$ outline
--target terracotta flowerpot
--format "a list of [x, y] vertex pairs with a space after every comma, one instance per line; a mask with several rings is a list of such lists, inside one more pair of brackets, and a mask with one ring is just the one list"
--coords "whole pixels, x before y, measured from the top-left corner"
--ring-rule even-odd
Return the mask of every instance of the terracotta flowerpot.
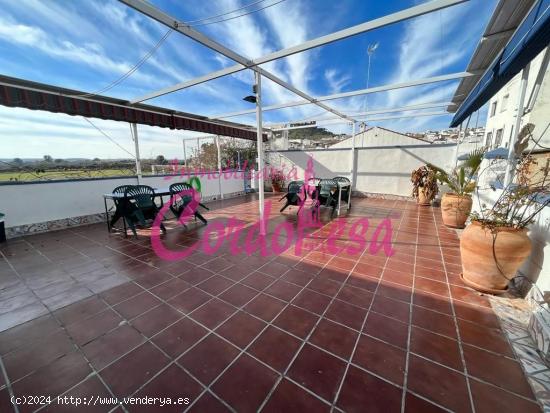
[[282, 188], [281, 187], [278, 183], [273, 183], [272, 181], [272, 188], [273, 192], [282, 192]]
[[462, 280], [468, 286], [483, 292], [497, 294], [504, 292], [507, 288], [509, 280], [515, 277], [518, 269], [530, 254], [532, 246], [526, 229], [517, 229], [506, 227], [499, 227], [493, 230], [484, 227], [477, 221], [473, 221], [463, 232], [460, 239], [460, 248], [462, 259]]
[[428, 197], [424, 189], [423, 188], [419, 188], [418, 192], [417, 203], [420, 205], [426, 206], [431, 205], [431, 203], [432, 199]]
[[464, 228], [467, 219], [472, 207], [472, 198], [468, 195], [463, 195], [463, 196], [451, 193], [447, 193], [443, 195], [441, 202], [441, 210], [443, 222], [446, 226], [457, 228]]

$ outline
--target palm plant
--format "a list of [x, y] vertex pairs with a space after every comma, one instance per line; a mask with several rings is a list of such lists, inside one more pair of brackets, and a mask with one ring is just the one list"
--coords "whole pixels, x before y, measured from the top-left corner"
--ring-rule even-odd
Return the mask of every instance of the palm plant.
[[462, 196], [471, 194], [475, 189], [476, 185], [475, 179], [486, 151], [483, 147], [472, 151], [460, 166], [455, 168], [449, 173], [434, 165], [428, 163], [428, 167], [436, 172], [436, 178], [439, 182], [448, 186], [454, 194]]

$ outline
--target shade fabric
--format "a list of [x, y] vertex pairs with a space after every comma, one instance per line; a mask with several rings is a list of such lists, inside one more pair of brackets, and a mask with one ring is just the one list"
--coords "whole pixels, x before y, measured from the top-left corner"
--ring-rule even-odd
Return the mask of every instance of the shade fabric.
[[[0, 105], [11, 107], [20, 107], [35, 110], [40, 110], [71, 115], [78, 115], [86, 117], [120, 121], [174, 129], [188, 130], [216, 135], [252, 140], [257, 140], [256, 131], [235, 123], [212, 121], [205, 117], [185, 113], [143, 104], [131, 105], [126, 101], [109, 97], [96, 95], [91, 96], [86, 93], [0, 75]], [[268, 138], [264, 133], [264, 141]]]
[[478, 83], [458, 109], [450, 125], [452, 127], [457, 127], [469, 116], [480, 108], [518, 73], [550, 43], [550, 0], [538, 0], [513, 35], [499, 56], [485, 72]]

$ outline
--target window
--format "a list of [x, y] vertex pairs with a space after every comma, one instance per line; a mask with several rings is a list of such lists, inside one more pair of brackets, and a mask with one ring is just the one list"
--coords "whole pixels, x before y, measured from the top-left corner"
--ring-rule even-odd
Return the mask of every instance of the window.
[[500, 147], [500, 146], [502, 142], [503, 133], [503, 129], [498, 129], [496, 133], [495, 143], [495, 147]]
[[509, 98], [509, 94], [505, 94], [507, 95], [504, 95], [502, 100], [501, 109], [500, 111], [503, 112], [507, 110], [508, 102]]
[[490, 116], [493, 117], [495, 115], [497, 106], [497, 101], [493, 101], [495, 102], [492, 102], [491, 107]]
[[487, 148], [491, 148], [492, 138], [492, 132], [488, 132], [487, 134], [486, 141], [486, 146]]

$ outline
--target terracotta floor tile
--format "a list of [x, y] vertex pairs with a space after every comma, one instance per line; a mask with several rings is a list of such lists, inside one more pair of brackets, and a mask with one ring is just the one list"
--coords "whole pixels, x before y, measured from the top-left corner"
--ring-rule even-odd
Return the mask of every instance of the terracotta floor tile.
[[319, 278], [315, 278], [307, 285], [307, 289], [312, 290], [321, 294], [332, 297], [336, 295], [340, 287], [340, 283], [333, 281]]
[[196, 287], [212, 295], [217, 295], [232, 286], [234, 283], [226, 278], [219, 275], [214, 275], [214, 276], [196, 285]]
[[412, 288], [410, 287], [381, 280], [380, 284], [376, 292], [376, 294], [384, 296], [390, 298], [408, 303], [411, 301]]
[[462, 341], [485, 349], [511, 357], [515, 357], [506, 338], [501, 330], [493, 329], [466, 321], [459, 319], [457, 321]]
[[77, 323], [74, 323], [66, 327], [68, 333], [78, 345], [83, 345], [116, 328], [123, 320], [115, 311], [109, 309]]
[[178, 363], [189, 371], [205, 385], [209, 385], [231, 362], [237, 356], [239, 352], [236, 348], [212, 334], [195, 346], [195, 347], [178, 359]]
[[331, 300], [330, 298], [326, 296], [310, 290], [306, 289], [299, 294], [297, 296], [291, 303], [295, 305], [308, 310], [317, 314], [322, 314], [328, 306]]
[[358, 333], [350, 329], [325, 319], [322, 319], [311, 335], [309, 342], [318, 346], [330, 352], [346, 359], [349, 358], [354, 348]]
[[398, 385], [403, 385], [406, 357], [406, 351], [365, 335], [361, 335], [353, 359], [353, 363], [378, 375]]
[[212, 413], [226, 413], [230, 411], [224, 404], [217, 399], [209, 392], [203, 394], [191, 408], [186, 412], [205, 413], [205, 412]]
[[158, 270], [153, 271], [155, 272], [151, 272], [139, 278], [135, 279], [135, 282], [143, 288], [146, 289], [150, 289], [172, 279], [173, 277], [165, 272]]
[[317, 276], [316, 278], [331, 281], [337, 283], [341, 283], [345, 281], [348, 275], [349, 271], [344, 270], [339, 268], [335, 268], [325, 267]]
[[244, 285], [240, 284], [235, 284], [226, 291], [218, 296], [219, 298], [237, 307], [240, 307], [244, 305], [257, 295], [258, 295], [258, 291]]
[[448, 337], [456, 339], [457, 337], [455, 323], [453, 317], [416, 306], [413, 306], [412, 319], [413, 324], [431, 331], [448, 336]]
[[256, 411], [262, 403], [275, 383], [277, 378], [277, 374], [244, 353], [229, 368], [210, 388], [237, 411]]
[[148, 310], [160, 304], [161, 301], [148, 292], [144, 292], [119, 304], [114, 307], [115, 311], [116, 311], [124, 317], [129, 320], [134, 318]]
[[388, 281], [394, 283], [403, 285], [408, 287], [412, 286], [414, 277], [413, 273], [411, 272], [408, 273], [394, 269], [385, 269], [383, 273], [382, 278], [384, 281]]
[[107, 305], [97, 297], [93, 296], [55, 311], [54, 314], [63, 325], [68, 325], [96, 314], [106, 309]]
[[187, 290], [182, 293], [175, 296], [168, 301], [168, 303], [177, 309], [186, 314], [188, 314], [211, 299], [211, 296], [201, 290], [194, 287]]
[[116, 305], [122, 301], [135, 296], [143, 292], [143, 289], [138, 285], [133, 282], [129, 282], [102, 292], [100, 295], [105, 301], [111, 305]]
[[296, 353], [300, 345], [300, 341], [286, 333], [280, 330], [270, 326], [258, 337], [248, 350], [248, 352], [280, 372], [284, 372], [293, 357]]
[[173, 278], [151, 289], [150, 292], [156, 296], [163, 300], [168, 300], [173, 297], [182, 292], [190, 288], [190, 284], [178, 278]]
[[347, 412], [365, 412], [365, 407], [368, 406], [368, 412], [393, 413], [401, 412], [401, 396], [402, 390], [374, 376], [355, 367], [350, 366], [346, 376], [339, 396], [336, 405], [340, 408]]
[[267, 322], [269, 322], [274, 319], [277, 314], [283, 309], [286, 304], [282, 301], [268, 296], [263, 294], [261, 294], [245, 306], [244, 310], [258, 317]]
[[485, 306], [472, 305], [459, 301], [454, 301], [454, 307], [457, 317], [465, 320], [479, 324], [485, 326], [489, 328], [493, 328], [500, 329], [500, 324], [498, 319], [491, 308], [483, 307]]
[[423, 291], [415, 290], [413, 296], [413, 304], [419, 306], [438, 312], [447, 314], [452, 316], [452, 309], [451, 300], [447, 298], [433, 294], [429, 293]]
[[214, 329], [222, 323], [236, 311], [236, 308], [218, 299], [214, 298], [188, 315], [196, 321], [209, 328]]
[[409, 392], [407, 392], [405, 399], [405, 413], [442, 413], [447, 411], [429, 402], [414, 395]]
[[367, 312], [364, 308], [357, 307], [335, 299], [330, 305], [324, 317], [345, 325], [353, 329], [360, 331]]
[[305, 339], [313, 328], [319, 317], [296, 306], [290, 305], [273, 321], [273, 324], [278, 327], [303, 339]]
[[10, 381], [14, 381], [38, 369], [71, 352], [75, 349], [68, 336], [64, 331], [59, 331], [40, 339], [29, 342], [27, 346], [22, 347], [4, 356], [2, 359]]
[[485, 381], [528, 398], [533, 399], [534, 396], [530, 385], [525, 377], [522, 367], [518, 362], [468, 345], [464, 345], [463, 350], [467, 368], [468, 374], [479, 378]]
[[262, 412], [270, 413], [289, 412], [329, 412], [331, 407], [320, 400], [286, 379], [283, 379], [278, 385], [274, 392], [270, 397]]
[[531, 402], [495, 387], [488, 384], [482, 383], [476, 380], [470, 380], [470, 385], [475, 408], [477, 413], [491, 413], [495, 412], [510, 413], [522, 412], [523, 413], [530, 413], [541, 412], [540, 406], [535, 402]]
[[369, 308], [373, 298], [373, 294], [370, 292], [362, 289], [347, 285], [344, 285], [340, 291], [337, 295], [336, 298], [345, 302], [367, 309]]
[[402, 323], [394, 319], [375, 313], [371, 312], [368, 316], [363, 332], [377, 338], [402, 348], [407, 348], [408, 330], [408, 324]]
[[239, 311], [216, 329], [217, 333], [241, 348], [245, 348], [260, 332], [266, 325], [265, 323], [241, 311]]
[[332, 401], [334, 398], [345, 369], [345, 363], [330, 355], [309, 345], [306, 344], [292, 365], [288, 373], [288, 376], [302, 385], [311, 390], [323, 398], [328, 401]]
[[466, 302], [470, 304], [474, 304], [484, 306], [490, 308], [490, 303], [487, 297], [471, 289], [459, 286], [451, 285], [450, 287], [451, 291], [451, 295], [453, 299], [462, 301]]
[[376, 290], [379, 283], [379, 279], [359, 274], [354, 274], [353, 271], [348, 279], [345, 284], [351, 286], [359, 288], [366, 290], [370, 292], [374, 292]]
[[296, 285], [282, 280], [278, 280], [270, 286], [264, 291], [265, 293], [273, 296], [287, 302], [291, 301], [301, 290], [303, 288]]
[[386, 316], [394, 318], [400, 321], [405, 323], [409, 323], [410, 304], [388, 298], [377, 294], [374, 299], [371, 310], [377, 312]]
[[162, 304], [154, 308], [131, 321], [131, 324], [139, 331], [146, 336], [150, 337], [154, 335], [171, 324], [172, 324], [184, 316], [172, 307], [166, 304]]
[[[113, 398], [111, 394], [100, 380], [96, 376], [92, 376], [68, 392], [61, 396], [61, 403], [54, 399], [52, 403], [42, 411], [52, 413], [74, 413], [76, 410], [87, 413], [106, 413], [111, 411], [116, 405], [116, 403], [108, 404], [86, 406], [82, 405], [77, 407], [73, 404], [70, 403], [70, 397], [79, 398], [82, 400], [88, 400], [96, 397], [101, 398], [105, 403], [109, 398]], [[69, 400], [64, 404], [65, 397]]]
[[454, 371], [430, 362], [410, 354], [409, 362], [408, 377], [408, 389], [454, 411], [461, 412], [467, 412], [471, 411], [470, 401], [465, 377], [461, 374]]
[[301, 286], [305, 286], [314, 276], [313, 274], [302, 271], [295, 268], [290, 268], [289, 271], [284, 274], [280, 279]]
[[446, 297], [449, 297], [449, 293], [447, 283], [445, 283], [421, 277], [416, 277], [414, 286], [415, 290], [423, 291], [428, 293], [435, 294]]
[[152, 338], [152, 342], [173, 358], [176, 358], [206, 335], [208, 331], [192, 320], [188, 318], [184, 318], [172, 325]]
[[108, 364], [140, 344], [145, 340], [134, 328], [128, 325], [122, 325], [114, 330], [92, 341], [84, 346], [83, 350], [86, 356], [97, 370], [104, 368]]
[[289, 268], [288, 266], [278, 263], [274, 262], [270, 262], [257, 269], [261, 272], [277, 278], [284, 274]]
[[458, 342], [452, 339], [412, 326], [411, 333], [411, 338], [410, 351], [429, 359], [460, 371], [463, 371], [463, 365]]
[[366, 275], [375, 278], [379, 278], [383, 272], [383, 268], [381, 266], [371, 263], [363, 262], [359, 262], [353, 270], [352, 272], [353, 274], [357, 274]]
[[227, 278], [231, 279], [236, 282], [241, 280], [256, 270], [257, 268], [256, 266], [252, 266], [248, 264], [244, 261], [226, 269], [219, 272], [222, 275]]
[[177, 277], [190, 284], [195, 285], [206, 280], [214, 275], [214, 273], [204, 268], [198, 267], [193, 267], [188, 271]]
[[203, 264], [201, 266], [213, 272], [217, 273], [232, 266], [233, 264], [229, 261], [222, 257], [218, 257]]
[[[39, 369], [32, 374], [13, 384], [12, 388], [15, 396], [49, 396], [54, 397], [59, 395], [86, 378], [92, 372], [84, 357], [80, 354], [76, 352], [72, 352]], [[29, 412], [34, 410], [33, 406], [27, 405], [19, 405], [19, 412]]]
[[[151, 397], [170, 398], [175, 401], [182, 399], [182, 404], [165, 404], [163, 407], [140, 404], [133, 406], [129, 406], [129, 410], [133, 412], [151, 412], [155, 411], [170, 412], [181, 412], [189, 404], [195, 400], [202, 390], [202, 386], [198, 383], [179, 367], [173, 364], [163, 371], [138, 392], [134, 397]], [[186, 398], [189, 403], [184, 403]]]

